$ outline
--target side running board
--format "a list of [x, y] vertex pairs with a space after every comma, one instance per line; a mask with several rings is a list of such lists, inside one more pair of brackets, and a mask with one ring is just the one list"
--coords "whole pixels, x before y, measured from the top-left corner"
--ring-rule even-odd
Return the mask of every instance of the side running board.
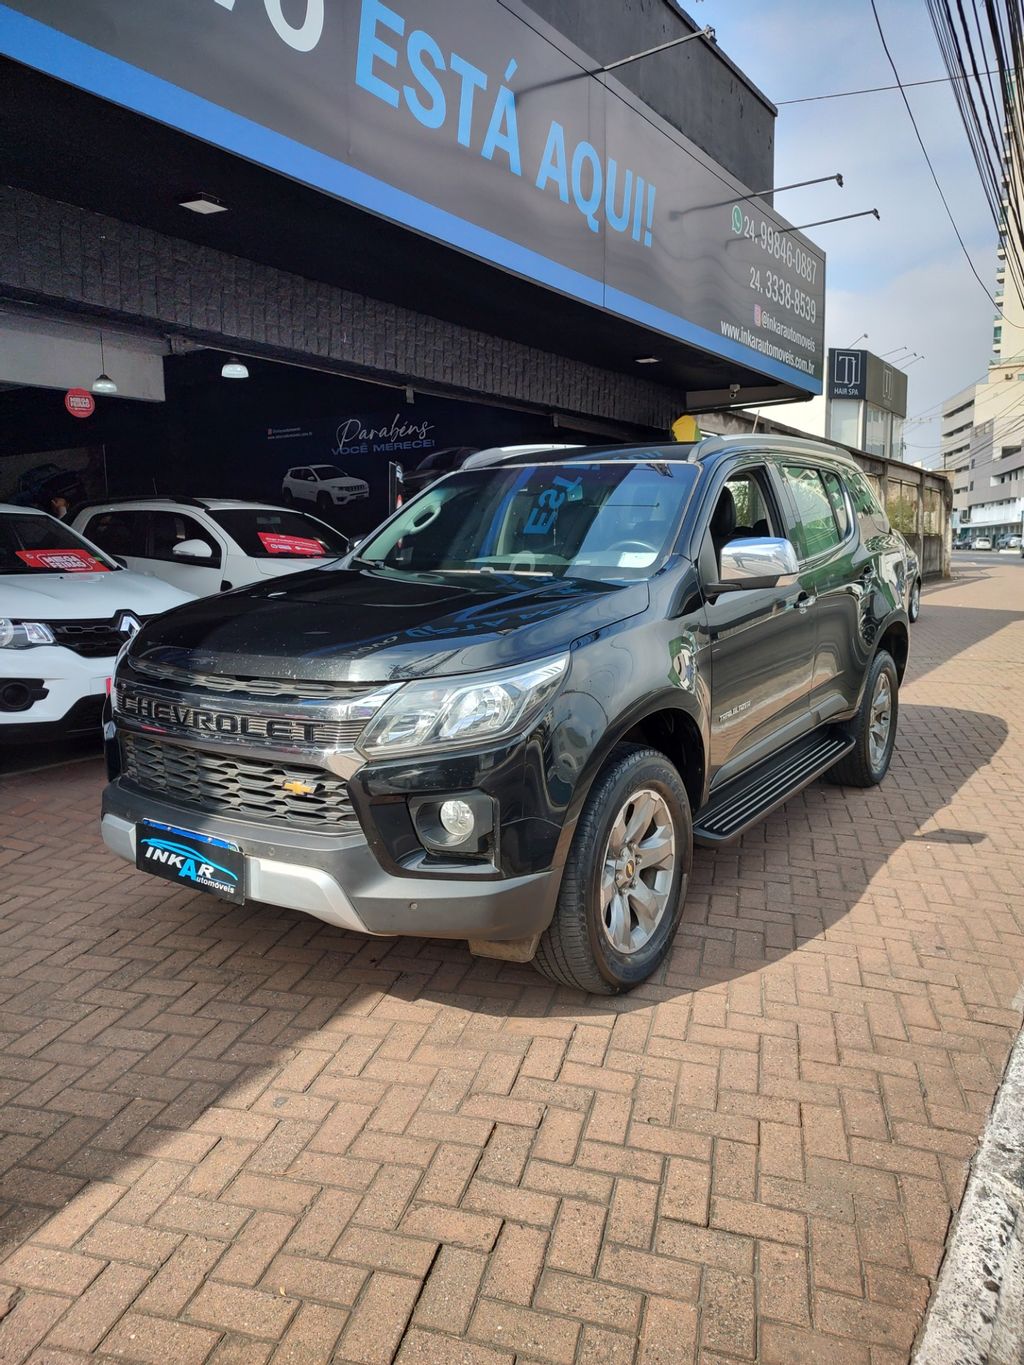
[[829, 769], [854, 747], [854, 741], [833, 731], [805, 737], [735, 779], [714, 795], [695, 820], [694, 840], [701, 845], [718, 845], [732, 842], [787, 800]]

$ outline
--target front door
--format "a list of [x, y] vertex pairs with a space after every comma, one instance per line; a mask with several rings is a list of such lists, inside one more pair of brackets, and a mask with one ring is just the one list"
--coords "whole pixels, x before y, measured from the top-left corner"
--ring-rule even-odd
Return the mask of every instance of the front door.
[[[809, 701], [814, 643], [814, 614], [804, 585], [798, 581], [790, 585], [722, 593], [708, 599], [706, 614], [711, 649], [712, 691], [710, 766], [713, 787], [723, 783], [811, 728]], [[718, 496], [700, 554], [701, 577], [705, 583], [715, 581], [720, 565], [720, 550], [729, 540], [754, 536], [788, 536], [777, 490], [764, 463], [747, 464], [730, 474]]]
[[[200, 597], [218, 593], [222, 580], [222, 547], [209, 530], [196, 519], [178, 510], [152, 510], [149, 514], [148, 560], [141, 563], [140, 568]], [[187, 541], [201, 541], [209, 547], [209, 557], [175, 555], [175, 547]]]

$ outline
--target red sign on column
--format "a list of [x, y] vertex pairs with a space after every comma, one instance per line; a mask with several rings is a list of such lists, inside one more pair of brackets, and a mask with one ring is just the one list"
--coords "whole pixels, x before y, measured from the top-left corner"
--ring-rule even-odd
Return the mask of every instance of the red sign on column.
[[81, 388], [72, 388], [67, 391], [64, 397], [64, 404], [69, 414], [76, 418], [82, 419], [90, 417], [95, 412], [95, 401], [91, 393]]

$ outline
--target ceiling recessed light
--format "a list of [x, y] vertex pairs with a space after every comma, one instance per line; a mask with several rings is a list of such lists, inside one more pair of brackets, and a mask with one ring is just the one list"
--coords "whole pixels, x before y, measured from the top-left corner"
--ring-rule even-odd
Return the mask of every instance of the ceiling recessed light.
[[660, 363], [660, 358], [655, 356], [635, 357], [635, 363], [645, 365]]
[[208, 215], [227, 211], [227, 206], [213, 196], [202, 193], [189, 200], [181, 201], [179, 206], [199, 214]]

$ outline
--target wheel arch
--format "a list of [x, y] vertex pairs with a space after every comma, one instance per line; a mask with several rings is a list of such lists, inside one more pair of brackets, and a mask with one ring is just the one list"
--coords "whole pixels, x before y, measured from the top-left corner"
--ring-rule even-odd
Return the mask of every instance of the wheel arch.
[[606, 731], [589, 756], [577, 782], [558, 845], [556, 867], [564, 863], [580, 814], [593, 786], [616, 746], [622, 743], [635, 743], [658, 750], [678, 769], [694, 815], [704, 800], [707, 781], [707, 720], [701, 713], [697, 699], [689, 694], [667, 692], [644, 700], [644, 704], [622, 714]]
[[879, 651], [884, 650], [890, 654], [896, 665], [898, 680], [902, 684], [909, 660], [909, 630], [906, 621], [897, 618], [889, 621], [880, 635], [872, 659]]

